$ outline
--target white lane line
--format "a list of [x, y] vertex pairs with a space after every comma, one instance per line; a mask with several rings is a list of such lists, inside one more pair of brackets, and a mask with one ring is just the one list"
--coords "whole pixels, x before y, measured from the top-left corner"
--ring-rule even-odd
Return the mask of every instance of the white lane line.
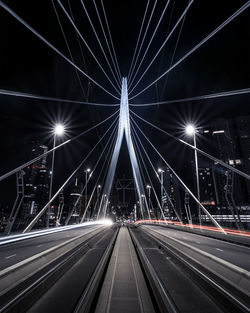
[[217, 248], [215, 249], [222, 252], [224, 251], [224, 250]]
[[199, 240], [198, 242], [197, 240], [196, 243], [200, 244]]
[[44, 245], [42, 244], [38, 245], [36, 246], [38, 247], [42, 247]]
[[16, 254], [11, 255], [4, 258], [8, 259], [16, 256]]

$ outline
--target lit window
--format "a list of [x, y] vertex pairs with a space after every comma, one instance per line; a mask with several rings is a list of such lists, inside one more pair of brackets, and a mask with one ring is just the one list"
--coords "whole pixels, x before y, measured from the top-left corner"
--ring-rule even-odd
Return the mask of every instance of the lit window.
[[213, 131], [213, 135], [216, 134], [220, 134], [224, 133], [224, 130], [216, 130], [218, 131]]

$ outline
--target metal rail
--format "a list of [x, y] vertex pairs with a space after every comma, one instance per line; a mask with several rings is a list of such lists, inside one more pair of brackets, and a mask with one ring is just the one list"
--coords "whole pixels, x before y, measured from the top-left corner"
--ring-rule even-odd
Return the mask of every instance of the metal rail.
[[[91, 252], [92, 247], [99, 247], [105, 242], [102, 255], [98, 259], [95, 267], [93, 267], [88, 279], [82, 285], [83, 290], [79, 289], [72, 312], [77, 313], [86, 313], [95, 312], [97, 303], [108, 271], [109, 265], [112, 264], [113, 253], [118, 254], [114, 249], [119, 242], [118, 237], [119, 227], [115, 226], [94, 234], [90, 238], [58, 258], [40, 270], [34, 275], [32, 275], [18, 285], [0, 298], [1, 303], [0, 312], [27, 312], [32, 305], [53, 285], [77, 262], [80, 261], [78, 267], [86, 268], [80, 259]], [[152, 241], [153, 245], [165, 253], [161, 254], [165, 258], [166, 254], [170, 255], [175, 264], [179, 265], [185, 276], [190, 280], [190, 274], [194, 284], [201, 287], [202, 292], [215, 302], [215, 305], [226, 312], [232, 312], [237, 313], [250, 312], [249, 308], [247, 305], [248, 298], [235, 288], [230, 288], [230, 284], [223, 282], [223, 279], [197, 263], [183, 252], [165, 242], [163, 237], [145, 230], [141, 227], [135, 227], [129, 226], [128, 228], [132, 243], [131, 247], [135, 249], [135, 254], [139, 262], [138, 269], [141, 268], [143, 277], [146, 283], [146, 287], [151, 298], [156, 313], [182, 313], [174, 295], [170, 291], [171, 285], [171, 281], [165, 282], [158, 273], [153, 260], [148, 256], [140, 240], [140, 237]], [[59, 284], [60, 289], [63, 286]]]

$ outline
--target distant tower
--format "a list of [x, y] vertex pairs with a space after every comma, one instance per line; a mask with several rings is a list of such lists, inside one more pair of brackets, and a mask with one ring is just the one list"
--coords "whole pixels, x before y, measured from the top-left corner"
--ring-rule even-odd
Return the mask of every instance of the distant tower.
[[174, 209], [174, 207], [180, 216], [182, 215], [181, 208], [181, 203], [180, 188], [179, 188], [177, 180], [172, 173], [168, 167], [165, 171], [165, 190], [163, 196], [163, 208], [165, 216], [169, 219], [175, 219], [176, 217], [176, 213], [175, 215]]
[[[45, 156], [26, 168], [25, 169], [24, 194], [25, 194], [19, 221], [19, 225], [27, 225], [38, 213], [41, 210], [48, 200], [49, 186], [49, 178], [50, 174], [46, 164], [47, 164], [47, 156]], [[43, 154], [48, 151], [48, 147], [39, 143], [40, 142], [34, 142], [32, 148], [31, 159]], [[46, 214], [41, 219], [40, 223], [37, 224], [40, 226], [42, 226], [46, 220]]]

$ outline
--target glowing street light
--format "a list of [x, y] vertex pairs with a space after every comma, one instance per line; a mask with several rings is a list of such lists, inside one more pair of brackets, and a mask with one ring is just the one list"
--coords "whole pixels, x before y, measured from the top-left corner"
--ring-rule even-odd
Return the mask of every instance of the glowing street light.
[[[84, 171], [85, 173], [85, 210], [87, 207], [87, 190], [88, 176], [88, 172], [89, 174], [91, 170], [92, 169], [88, 168]], [[90, 176], [91, 178], [91, 175]]]
[[158, 168], [158, 173], [160, 173], [160, 177], [161, 187], [161, 205], [163, 209], [163, 173], [166, 171], [162, 170], [164, 169]]
[[[195, 160], [195, 168], [197, 192], [197, 198], [200, 202], [200, 191], [199, 180], [198, 163], [198, 158], [197, 151], [195, 148], [195, 151], [194, 150]], [[193, 140], [194, 146], [196, 148], [197, 147], [196, 142], [196, 134], [197, 130], [195, 126], [193, 124], [189, 124], [185, 127], [185, 131], [188, 136], [193, 136]], [[201, 222], [201, 216], [200, 206], [198, 205], [199, 219], [200, 224]]]
[[149, 210], [150, 209], [151, 203], [151, 186], [149, 185], [147, 185], [146, 188], [148, 191], [149, 206]]
[[185, 130], [186, 134], [190, 136], [194, 136], [196, 131], [195, 127], [193, 126], [195, 125], [189, 124], [185, 127]]
[[64, 132], [64, 128], [63, 124], [61, 124], [59, 123], [55, 125], [54, 130], [55, 135], [62, 136]]
[[[56, 123], [54, 127], [54, 134], [53, 145], [52, 160], [52, 164], [50, 174], [51, 174], [50, 179], [50, 184], [49, 197], [49, 201], [51, 200], [52, 194], [53, 181], [54, 171], [55, 152], [56, 141], [56, 137], [58, 136], [62, 136], [64, 132], [64, 128], [63, 124], [59, 123]], [[47, 228], [49, 228], [50, 210], [51, 206], [49, 204], [48, 211], [47, 224]]]

